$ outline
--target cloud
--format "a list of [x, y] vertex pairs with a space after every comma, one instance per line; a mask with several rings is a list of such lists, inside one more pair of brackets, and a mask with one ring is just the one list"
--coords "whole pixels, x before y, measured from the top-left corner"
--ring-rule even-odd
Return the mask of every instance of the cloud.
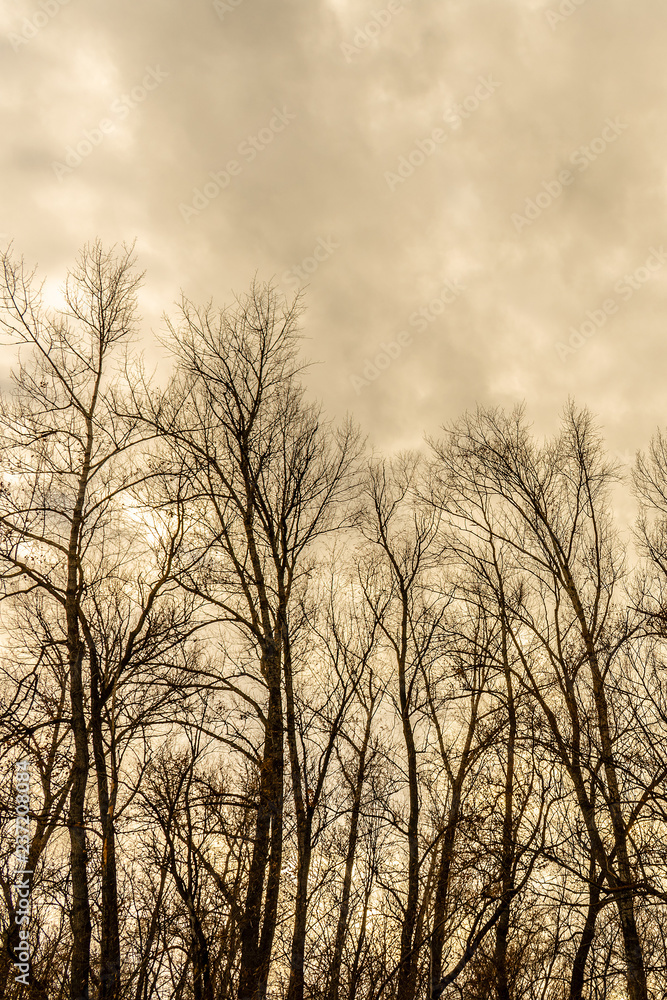
[[[142, 297], [147, 352], [157, 357], [151, 333], [182, 287], [193, 298], [227, 301], [255, 275], [278, 277], [309, 256], [321, 237], [340, 245], [308, 279], [305, 352], [316, 362], [308, 381], [334, 416], [350, 410], [383, 448], [411, 444], [478, 400], [509, 405], [525, 397], [537, 427], [550, 431], [568, 394], [597, 411], [614, 448], [625, 452], [641, 445], [667, 412], [665, 382], [661, 366], [667, 269], [657, 274], [565, 365], [555, 349], [607, 297], [616, 280], [640, 266], [653, 247], [665, 243], [665, 53], [667, 12], [657, 0], [648, 0], [639, 11], [618, 0], [585, 0], [564, 17], [563, 1], [485, 0], [378, 3], [244, 0], [220, 11], [212, 3], [68, 1], [17, 51], [10, 40], [41, 9], [39, 3], [17, 4], [2, 20], [3, 213], [0, 228], [42, 271], [59, 278], [83, 241], [98, 235], [108, 242], [136, 237], [148, 283]], [[238, 157], [241, 144], [267, 127], [276, 108], [285, 106], [295, 117], [187, 224], [179, 209], [208, 178]], [[351, 381], [381, 345], [408, 329], [413, 342], [362, 394]], [[51, 164], [106, 117], [116, 126], [70, 175], [56, 178]], [[568, 168], [574, 179], [533, 222], [517, 233], [511, 217]], [[148, 66], [162, 66], [166, 79], [121, 120], [109, 113], [114, 101], [140, 84]], [[404, 182], [391, 189], [384, 177], [438, 128], [447, 136]], [[467, 287], [421, 333], [409, 318], [438, 296], [448, 280]], [[608, 118], [628, 126], [581, 170], [571, 158], [599, 138]], [[499, 82], [487, 100], [472, 101], [481, 76]]]

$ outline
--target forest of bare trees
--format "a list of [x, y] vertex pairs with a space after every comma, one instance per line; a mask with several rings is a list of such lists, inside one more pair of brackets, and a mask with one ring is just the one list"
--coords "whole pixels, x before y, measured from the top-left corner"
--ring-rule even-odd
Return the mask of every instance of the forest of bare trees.
[[[667, 440], [658, 434], [630, 471], [609, 460], [593, 415], [569, 402], [553, 439], [538, 440], [522, 410], [479, 409], [444, 427], [419, 453], [373, 454], [351, 421], [335, 427], [304, 391], [299, 304], [260, 282], [222, 311], [183, 300], [162, 341], [173, 367], [169, 381], [149, 378], [137, 350], [139, 275], [131, 249], [85, 246], [67, 280], [62, 310], [43, 307], [36, 277], [8, 252], [0, 265], [1, 340], [15, 370], [1, 401], [0, 546], [2, 654], [0, 658], [0, 1000], [554, 1000], [663, 998], [667, 989]], [[17, 890], [16, 779], [18, 761], [29, 771], [30, 840], [23, 862], [29, 890], [29, 982], [16, 981], [26, 889]], [[616, 525], [619, 488], [636, 498], [635, 525]]]

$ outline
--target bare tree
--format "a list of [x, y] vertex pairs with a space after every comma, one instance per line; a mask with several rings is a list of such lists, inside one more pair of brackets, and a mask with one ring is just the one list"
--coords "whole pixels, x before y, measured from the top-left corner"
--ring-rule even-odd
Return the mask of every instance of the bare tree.
[[[5, 465], [9, 478], [0, 519], [4, 598], [13, 605], [34, 599], [55, 647], [67, 650], [66, 673], [74, 751], [69, 788], [69, 812], [72, 948], [70, 990], [72, 998], [88, 997], [90, 981], [95, 983], [99, 1000], [116, 1000], [120, 996], [121, 952], [119, 917], [116, 828], [120, 812], [120, 760], [137, 728], [145, 733], [148, 705], [136, 692], [151, 672], [168, 671], [174, 641], [186, 642], [196, 625], [193, 604], [175, 606], [172, 565], [184, 531], [178, 488], [163, 496], [164, 473], [156, 459], [148, 459], [146, 425], [119, 413], [118, 403], [127, 386], [127, 365], [114, 365], [114, 352], [129, 346], [135, 327], [136, 291], [140, 281], [130, 248], [107, 251], [98, 243], [84, 248], [64, 288], [65, 307], [60, 311], [43, 311], [28, 274], [5, 255], [2, 321], [6, 332], [28, 349], [20, 358], [14, 394], [4, 400], [1, 417], [6, 440]], [[101, 902], [99, 933], [99, 973], [91, 965], [90, 844], [87, 839], [86, 795], [91, 766], [96, 780]], [[165, 698], [148, 701], [160, 713]]]
[[263, 732], [256, 823], [242, 925], [239, 998], [257, 1000], [265, 995], [278, 909], [283, 839], [285, 718], [283, 712], [283, 692], [292, 682], [290, 611], [295, 583], [311, 570], [311, 551], [319, 538], [348, 522], [359, 446], [357, 435], [350, 425], [336, 432], [322, 422], [317, 408], [306, 403], [298, 377], [298, 303], [283, 306], [271, 286], [256, 286], [232, 308], [216, 313], [210, 306], [199, 310], [184, 301], [179, 327], [171, 327], [171, 342], [176, 353], [178, 372], [167, 396], [155, 401], [150, 413], [142, 400], [143, 419], [171, 444], [180, 461], [189, 461], [193, 487], [193, 504], [199, 503], [200, 529], [190, 538], [194, 557], [189, 567], [183, 566], [181, 584], [205, 598], [220, 624], [239, 633], [245, 643], [245, 686], [231, 679], [224, 683], [254, 711]]
[[[85, 638], [82, 630], [81, 605], [89, 584], [85, 562], [93, 530], [103, 522], [109, 497], [107, 474], [114, 460], [135, 442], [133, 430], [112, 421], [108, 400], [109, 360], [114, 348], [130, 339], [134, 326], [135, 296], [140, 278], [134, 271], [131, 249], [124, 248], [117, 258], [98, 244], [84, 248], [65, 288], [65, 309], [58, 313], [44, 312], [30, 275], [6, 254], [2, 258], [2, 323], [5, 333], [29, 349], [28, 357], [20, 362], [13, 397], [4, 401], [2, 415], [6, 444], [5, 456], [15, 479], [15, 488], [8, 490], [0, 522], [3, 532], [1, 552], [7, 594], [12, 595], [39, 587], [60, 610], [65, 620], [74, 758], [68, 820], [71, 844], [72, 934], [71, 998], [89, 996], [91, 925], [84, 812], [90, 761], [84, 689]], [[107, 899], [104, 947], [111, 965], [118, 966], [119, 958], [112, 903]], [[114, 892], [113, 871], [105, 882], [105, 894]], [[104, 797], [104, 780], [100, 774], [100, 795]]]
[[[646, 970], [637, 925], [635, 902], [639, 891], [629, 830], [637, 818], [624, 790], [610, 699], [610, 675], [627, 634], [614, 599], [623, 569], [622, 553], [609, 520], [608, 497], [615, 470], [604, 460], [599, 437], [589, 415], [569, 406], [560, 436], [540, 449], [529, 436], [520, 410], [510, 417], [496, 411], [481, 411], [452, 428], [446, 443], [434, 446], [441, 470], [440, 503], [463, 529], [491, 546], [501, 542], [513, 555], [507, 571], [514, 575], [513, 623], [508, 622], [508, 637], [522, 665], [515, 675], [522, 686], [535, 698], [550, 729], [554, 754], [568, 775], [604, 882], [615, 900], [624, 939], [628, 989], [631, 1000], [647, 1000]], [[589, 725], [589, 706], [593, 710], [602, 763], [604, 820], [588, 792], [587, 774], [596, 764], [584, 757], [582, 737]], [[611, 834], [611, 844], [606, 837], [607, 823]]]
[[369, 510], [363, 531], [376, 548], [362, 584], [370, 606], [375, 609], [384, 605], [381, 612], [376, 611], [376, 619], [395, 660], [399, 715], [404, 743], [407, 778], [408, 814], [405, 832], [408, 853], [406, 898], [402, 917], [399, 972], [397, 983], [397, 1000], [413, 1000], [416, 989], [419, 948], [414, 946], [419, 939], [420, 853], [419, 833], [420, 803], [418, 753], [415, 712], [424, 665], [431, 658], [445, 606], [428, 589], [428, 570], [433, 568], [438, 535], [438, 518], [433, 506], [420, 505], [413, 493], [419, 464], [416, 456], [402, 456], [391, 465], [379, 462], [371, 465], [369, 476]]
[[32, 900], [30, 1000], [267, 1000], [439, 1000], [578, 1000], [627, 993], [629, 1000], [646, 1000], [667, 990], [667, 685], [667, 438], [659, 434], [634, 468], [639, 510], [633, 573], [613, 523], [611, 491], [618, 479], [590, 415], [568, 404], [559, 433], [543, 443], [533, 439], [521, 411], [481, 410], [454, 423], [426, 457], [408, 453], [362, 465], [363, 446], [349, 422], [337, 430], [308, 399], [301, 377], [299, 308], [260, 283], [223, 310], [184, 301], [166, 339], [175, 367], [166, 389], [154, 389], [130, 347], [136, 323], [137, 275], [131, 248], [104, 250], [98, 242], [83, 250], [66, 283], [62, 310], [43, 309], [33, 275], [4, 254], [0, 322], [18, 354], [14, 386], [0, 404], [0, 610], [6, 653], [0, 662], [0, 868], [0, 1000], [20, 1000], [12, 963], [19, 940], [11, 860], [12, 771], [18, 758], [32, 761], [30, 888]]

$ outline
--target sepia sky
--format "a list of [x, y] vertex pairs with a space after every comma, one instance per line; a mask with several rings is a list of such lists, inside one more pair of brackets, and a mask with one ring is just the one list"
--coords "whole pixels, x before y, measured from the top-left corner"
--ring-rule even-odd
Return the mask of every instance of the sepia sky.
[[216, 0], [102, 3], [97, 0], [7, 0], [0, 12], [2, 135], [1, 234], [48, 278], [46, 300], [57, 302], [56, 289], [82, 243], [99, 235], [106, 243], [136, 238], [140, 264], [148, 272], [141, 298], [145, 350], [157, 362], [160, 316], [184, 292], [194, 299], [228, 302], [257, 276], [275, 279], [288, 294], [306, 282], [305, 353], [315, 362], [307, 381], [333, 417], [352, 413], [380, 449], [411, 446], [476, 402], [510, 405], [525, 398], [537, 431], [550, 433], [569, 394], [598, 413], [612, 450], [624, 456], [645, 445], [655, 426], [667, 424], [666, 306], [667, 292], [667, 8], [662, 0], [410, 0]]

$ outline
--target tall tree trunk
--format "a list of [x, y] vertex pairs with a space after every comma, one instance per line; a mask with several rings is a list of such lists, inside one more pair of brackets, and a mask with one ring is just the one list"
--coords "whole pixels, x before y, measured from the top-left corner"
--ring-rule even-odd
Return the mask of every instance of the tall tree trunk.
[[594, 858], [592, 857], [589, 872], [589, 903], [582, 933], [572, 967], [570, 986], [569, 1000], [583, 1000], [583, 993], [585, 970], [590, 951], [594, 938], [597, 916], [600, 910], [600, 888], [596, 878], [596, 867]]
[[498, 1000], [511, 1000], [507, 967], [507, 953], [510, 918], [510, 893], [513, 887], [514, 842], [513, 833], [513, 805], [515, 750], [517, 727], [516, 711], [511, 676], [508, 659], [506, 629], [502, 624], [502, 646], [507, 697], [508, 723], [507, 756], [505, 776], [504, 807], [501, 854], [501, 885], [503, 904], [503, 910], [496, 925], [494, 956], [494, 966], [496, 982], [496, 992]]
[[599, 867], [614, 895], [619, 914], [625, 951], [629, 1000], [647, 1000], [647, 989], [642, 949], [639, 940], [634, 913], [634, 902], [632, 890], [627, 889], [628, 882], [614, 870], [606, 851], [596, 823], [593, 805], [587, 794], [580, 768], [570, 763], [568, 770], [574, 785], [578, 801], [588, 832], [593, 853]]
[[68, 820], [70, 840], [70, 870], [72, 885], [72, 906], [70, 919], [73, 938], [71, 965], [70, 1000], [89, 1000], [91, 921], [87, 866], [87, 848], [85, 828], [85, 801], [90, 763], [84, 698], [83, 667], [85, 648], [81, 638], [79, 615], [82, 583], [80, 561], [80, 543], [84, 520], [84, 508], [90, 474], [94, 438], [93, 417], [100, 383], [102, 356], [100, 352], [100, 364], [90, 405], [86, 418], [86, 440], [82, 464], [77, 486], [77, 495], [72, 515], [67, 557], [67, 577], [65, 604], [72, 726], [75, 748]]
[[295, 908], [290, 963], [290, 975], [286, 1000], [303, 1000], [305, 987], [304, 976], [305, 950], [308, 912], [308, 883], [313, 849], [312, 830], [314, 816], [338, 733], [338, 727], [342, 717], [342, 708], [328, 732], [327, 743], [321, 758], [316, 787], [312, 790], [307, 787], [307, 770], [305, 758], [302, 767], [299, 759], [296, 710], [294, 693], [290, 638], [285, 617], [283, 623], [284, 675], [285, 684], [286, 728], [296, 820], [298, 857]]
[[368, 711], [357, 771], [353, 788], [353, 797], [341, 900], [332, 957], [331, 976], [326, 1000], [337, 1000], [339, 991], [343, 950], [348, 927], [352, 878], [358, 837], [358, 830], [367, 754], [372, 722], [372, 704]]
[[142, 956], [134, 994], [134, 1000], [141, 1000], [148, 997], [148, 970], [153, 945], [158, 933], [159, 917], [167, 875], [166, 854], [160, 866], [160, 881], [150, 922], [144, 942]]
[[[473, 699], [467, 734], [456, 775], [451, 774], [452, 782], [451, 800], [443, 836], [433, 908], [433, 929], [431, 937], [430, 976], [429, 996], [435, 998], [443, 974], [443, 958], [451, 867], [453, 862], [455, 841], [461, 812], [462, 791], [469, 762], [473, 738], [476, 729], [477, 709], [477, 701]], [[445, 761], [445, 752], [444, 743], [441, 738], [441, 752]], [[435, 721], [436, 715], [435, 706], [431, 702], [431, 710]]]
[[368, 915], [371, 893], [371, 884], [369, 879], [364, 896], [364, 900], [362, 912], [362, 918], [350, 978], [349, 1000], [356, 1000], [356, 996], [361, 980], [362, 971], [361, 966], [361, 958], [366, 938], [366, 934]]
[[436, 996], [435, 992], [442, 978], [443, 972], [442, 962], [445, 939], [445, 924], [451, 867], [453, 858], [456, 833], [460, 815], [461, 793], [461, 783], [457, 781], [452, 791], [452, 800], [443, 837], [443, 841], [440, 855], [438, 876], [434, 900], [433, 921], [433, 930], [431, 940], [431, 956], [430, 993], [432, 997]]
[[416, 982], [417, 957], [413, 952], [413, 941], [417, 912], [419, 892], [419, 862], [418, 843], [419, 797], [416, 746], [414, 740], [406, 678], [407, 618], [407, 594], [403, 593], [402, 648], [398, 658], [399, 690], [402, 726], [407, 758], [409, 805], [409, 813], [407, 833], [408, 845], [408, 889], [401, 934], [400, 951], [400, 964], [397, 985], [397, 1000], [413, 1000]]
[[212, 982], [208, 944], [199, 918], [196, 912], [193, 899], [189, 896], [188, 907], [190, 915], [192, 942], [192, 962], [193, 994], [194, 1000], [214, 1000], [214, 991]]
[[622, 928], [627, 970], [627, 980], [629, 1000], [648, 1000], [647, 985], [643, 954], [638, 932], [634, 910], [634, 895], [631, 889], [622, 891], [618, 894], [617, 903]]
[[297, 835], [297, 866], [295, 907], [290, 960], [290, 973], [286, 1000], [303, 1000], [304, 990], [304, 966], [307, 919], [307, 889], [312, 850], [312, 814], [306, 799], [297, 746], [296, 718], [289, 636], [285, 622], [283, 626], [284, 670], [286, 709], [286, 728], [290, 762]]
[[91, 667], [91, 727], [94, 763], [97, 781], [98, 803], [102, 834], [101, 875], [100, 979], [98, 1000], [117, 1000], [120, 995], [120, 947], [114, 815], [115, 797], [115, 786], [110, 794], [102, 727], [102, 708], [100, 690], [99, 662], [95, 648], [89, 643], [89, 655]]
[[[269, 695], [264, 748], [260, 777], [259, 797], [252, 854], [246, 894], [244, 918], [240, 926], [241, 960], [239, 979], [239, 1000], [264, 1000], [271, 952], [276, 923], [282, 852], [283, 775], [284, 766], [283, 745], [283, 723], [280, 664], [279, 656], [274, 655], [266, 660], [265, 675], [269, 689]], [[263, 914], [262, 904], [267, 863], [269, 868]]]
[[616, 902], [622, 930], [627, 970], [627, 981], [629, 1000], [648, 1000], [646, 975], [643, 953], [638, 933], [634, 908], [634, 879], [629, 861], [626, 825], [622, 815], [620, 791], [614, 757], [614, 751], [604, 682], [594, 641], [588, 626], [580, 599], [569, 570], [566, 565], [564, 571], [565, 585], [582, 632], [591, 674], [600, 743], [608, 790], [608, 806], [613, 831], [620, 885], [617, 889]]
[[89, 767], [88, 739], [84, 711], [84, 701], [82, 677], [83, 650], [74, 642], [69, 661], [71, 693], [72, 725], [75, 747], [72, 786], [70, 796], [68, 823], [70, 839], [70, 861], [72, 888], [71, 928], [73, 937], [70, 992], [70, 1000], [89, 1000], [90, 946], [92, 929], [88, 890], [87, 849], [84, 821], [85, 801]]
[[299, 859], [297, 879], [295, 913], [292, 938], [290, 969], [290, 978], [288, 987], [287, 1000], [303, 1000], [304, 992], [304, 972], [305, 946], [307, 923], [307, 896], [308, 880], [312, 854], [311, 838], [312, 834], [312, 820], [308, 815], [299, 852]]

